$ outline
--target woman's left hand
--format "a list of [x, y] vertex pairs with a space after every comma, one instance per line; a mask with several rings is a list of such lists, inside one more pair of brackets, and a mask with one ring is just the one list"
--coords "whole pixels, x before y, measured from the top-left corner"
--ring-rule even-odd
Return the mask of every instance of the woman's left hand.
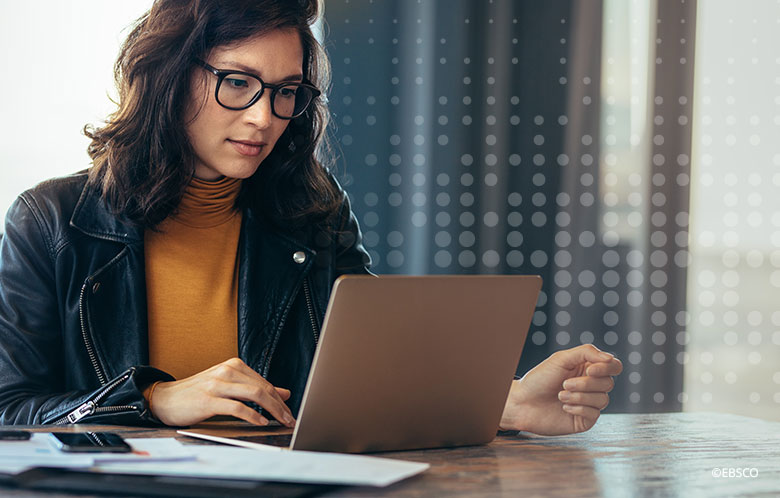
[[513, 381], [499, 427], [504, 430], [520, 430], [542, 435], [560, 435], [588, 431], [596, 422], [601, 412], [609, 403], [609, 393], [615, 385], [612, 376], [622, 373], [622, 363], [609, 353], [603, 352], [590, 343], [570, 349], [558, 351], [531, 370], [521, 380]]

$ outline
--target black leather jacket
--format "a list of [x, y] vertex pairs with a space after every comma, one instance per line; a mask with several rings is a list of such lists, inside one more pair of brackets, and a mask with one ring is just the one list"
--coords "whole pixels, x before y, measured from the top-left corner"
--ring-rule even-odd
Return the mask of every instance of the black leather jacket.
[[[48, 181], [20, 195], [8, 212], [4, 235], [0, 244], [0, 424], [56, 424], [81, 422], [128, 424], [156, 422], [140, 391], [154, 380], [172, 380], [171, 375], [148, 366], [147, 310], [142, 229], [123, 222], [109, 211], [98, 192], [86, 183], [87, 175], [83, 173]], [[363, 247], [357, 223], [346, 197], [332, 230], [312, 226], [294, 233], [281, 233], [250, 209], [244, 210], [239, 246], [238, 356], [275, 385], [292, 389], [289, 405], [295, 415], [298, 410], [332, 283], [342, 273], [366, 273], [370, 261]]]

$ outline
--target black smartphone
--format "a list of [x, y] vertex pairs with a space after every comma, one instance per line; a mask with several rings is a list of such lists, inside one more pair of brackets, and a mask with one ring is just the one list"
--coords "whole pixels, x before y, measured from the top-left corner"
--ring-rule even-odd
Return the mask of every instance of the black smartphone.
[[0, 430], [0, 440], [29, 440], [31, 436], [30, 432], [22, 430]]
[[131, 452], [132, 448], [118, 435], [114, 433], [98, 432], [68, 433], [56, 433], [50, 433], [54, 443], [57, 448], [64, 452], [72, 452], [76, 453], [85, 452], [103, 452], [124, 453]]

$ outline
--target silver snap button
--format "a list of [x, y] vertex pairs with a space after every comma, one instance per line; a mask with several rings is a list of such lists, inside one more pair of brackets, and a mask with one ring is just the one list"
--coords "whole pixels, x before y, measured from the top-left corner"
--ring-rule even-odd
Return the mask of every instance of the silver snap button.
[[293, 254], [293, 258], [294, 262], [299, 264], [304, 263], [306, 259], [306, 254], [302, 251], [298, 251]]

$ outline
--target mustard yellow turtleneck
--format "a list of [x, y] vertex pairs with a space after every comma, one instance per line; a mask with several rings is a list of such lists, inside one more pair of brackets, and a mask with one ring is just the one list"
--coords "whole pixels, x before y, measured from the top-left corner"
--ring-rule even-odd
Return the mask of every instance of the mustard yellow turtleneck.
[[195, 179], [188, 186], [176, 213], [165, 220], [156, 231], [145, 231], [145, 269], [147, 294], [149, 354], [150, 365], [167, 372], [179, 379], [192, 375], [237, 355], [238, 243], [242, 214], [234, 207], [241, 185], [241, 179], [224, 178], [213, 183]]

